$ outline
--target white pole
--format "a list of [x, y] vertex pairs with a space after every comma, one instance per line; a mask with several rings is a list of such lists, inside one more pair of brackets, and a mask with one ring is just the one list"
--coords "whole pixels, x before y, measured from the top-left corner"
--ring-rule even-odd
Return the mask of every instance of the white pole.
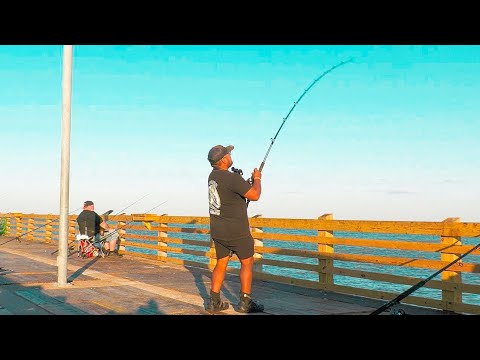
[[58, 272], [58, 286], [63, 286], [67, 285], [67, 266], [68, 248], [69, 208], [69, 183], [70, 161], [70, 134], [71, 112], [72, 76], [72, 59], [73, 45], [64, 45], [63, 62], [62, 95], [62, 127], [61, 150], [61, 164], [60, 205], [59, 238], [59, 248], [57, 260]]

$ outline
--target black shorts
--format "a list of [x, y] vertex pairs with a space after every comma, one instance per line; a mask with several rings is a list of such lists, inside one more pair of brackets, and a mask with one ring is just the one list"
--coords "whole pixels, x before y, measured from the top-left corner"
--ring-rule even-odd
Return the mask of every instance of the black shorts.
[[213, 239], [215, 247], [216, 253], [216, 258], [219, 259], [229, 256], [231, 256], [234, 252], [240, 260], [246, 259], [252, 257], [254, 254], [254, 240], [252, 236], [233, 240], [229, 240], [227, 241], [223, 240]]

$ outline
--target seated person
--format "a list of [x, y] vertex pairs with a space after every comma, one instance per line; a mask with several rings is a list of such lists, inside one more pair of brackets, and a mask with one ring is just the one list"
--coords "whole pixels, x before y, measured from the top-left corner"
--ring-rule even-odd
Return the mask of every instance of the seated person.
[[99, 242], [105, 238], [105, 249], [106, 255], [112, 255], [121, 256], [116, 248], [117, 247], [118, 233], [105, 222], [94, 210], [94, 203], [88, 200], [84, 202], [83, 211], [78, 215], [77, 220], [80, 234], [90, 237], [95, 237], [95, 241]]

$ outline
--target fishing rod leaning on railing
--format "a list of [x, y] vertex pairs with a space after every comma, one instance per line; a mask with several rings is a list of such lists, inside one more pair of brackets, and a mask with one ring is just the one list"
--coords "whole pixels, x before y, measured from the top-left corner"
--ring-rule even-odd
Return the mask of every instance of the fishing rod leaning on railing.
[[[41, 228], [53, 223], [59, 219], [60, 218], [56, 218], [56, 219], [51, 220], [42, 225], [35, 228], [19, 235], [5, 242], [0, 244], [0, 246], [5, 244], [11, 241], [16, 240], [21, 243], [20, 238], [22, 237]], [[81, 209], [83, 207], [80, 207], [70, 212], [69, 215]]]
[[[115, 229], [115, 230], [110, 232], [103, 237], [102, 239], [106, 239], [114, 234], [120, 230], [124, 229], [127, 225], [133, 222], [138, 221], [136, 220], [131, 220], [119, 228]], [[143, 214], [147, 214], [154, 210], [155, 209], [166, 203], [168, 200], [165, 201], [157, 205], [146, 212], [142, 213]]]
[[[131, 223], [136, 221], [137, 220], [132, 220], [126, 223], [122, 226], [114, 230], [109, 232], [100, 239], [105, 240], [109, 237], [116, 233], [120, 230], [125, 229], [127, 225]], [[166, 203], [168, 200], [165, 201], [157, 205], [146, 212], [142, 214], [147, 214], [157, 208]], [[55, 251], [50, 254], [52, 255], [59, 251], [57, 250], [55, 250]], [[73, 240], [69, 245], [69, 246], [75, 242], [77, 240]]]
[[[290, 115], [293, 111], [297, 105], [311, 88], [323, 77], [337, 68], [347, 63], [352, 61], [354, 59], [348, 59], [350, 60], [343, 61], [333, 66], [329, 69], [324, 72], [314, 80], [308, 88], [306, 88], [299, 98], [295, 101], [293, 105], [284, 119], [275, 135], [271, 140], [271, 143], [259, 168], [259, 171], [262, 172], [264, 166], [267, 158], [275, 141], [277, 137]], [[243, 176], [242, 170], [232, 167], [231, 170]], [[253, 179], [249, 177], [249, 182], [253, 185]], [[247, 208], [250, 201], [251, 200], [247, 200]]]
[[[429, 281], [439, 274], [447, 269], [466, 256], [480, 247], [480, 242], [471, 249], [439, 270], [428, 277], [426, 279], [422, 280], [405, 291], [390, 301], [380, 307], [368, 315], [377, 315], [383, 312], [393, 306], [399, 304], [401, 300], [413, 293], [415, 291], [422, 287]], [[479, 237], [480, 235], [477, 235], [473, 237]], [[400, 314], [404, 314], [403, 310]]]
[[[120, 214], [124, 211], [140, 201], [150, 194], [147, 194], [142, 197], [116, 213], [112, 217], [118, 216]], [[101, 215], [102, 216], [104, 221], [106, 222], [110, 219], [108, 217], [113, 211], [114, 210], [110, 210]], [[75, 239], [68, 243], [67, 248], [68, 248], [76, 241]], [[51, 255], [52, 255], [59, 251], [58, 249], [51, 253]]]

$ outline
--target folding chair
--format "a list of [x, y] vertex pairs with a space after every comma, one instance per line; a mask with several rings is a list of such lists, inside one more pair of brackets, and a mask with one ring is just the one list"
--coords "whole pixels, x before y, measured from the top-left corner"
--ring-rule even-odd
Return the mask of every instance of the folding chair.
[[76, 238], [78, 242], [77, 247], [77, 256], [82, 258], [99, 257], [105, 257], [106, 253], [104, 247], [105, 239], [100, 238], [98, 242], [95, 236], [90, 237], [86, 235], [78, 234]]

